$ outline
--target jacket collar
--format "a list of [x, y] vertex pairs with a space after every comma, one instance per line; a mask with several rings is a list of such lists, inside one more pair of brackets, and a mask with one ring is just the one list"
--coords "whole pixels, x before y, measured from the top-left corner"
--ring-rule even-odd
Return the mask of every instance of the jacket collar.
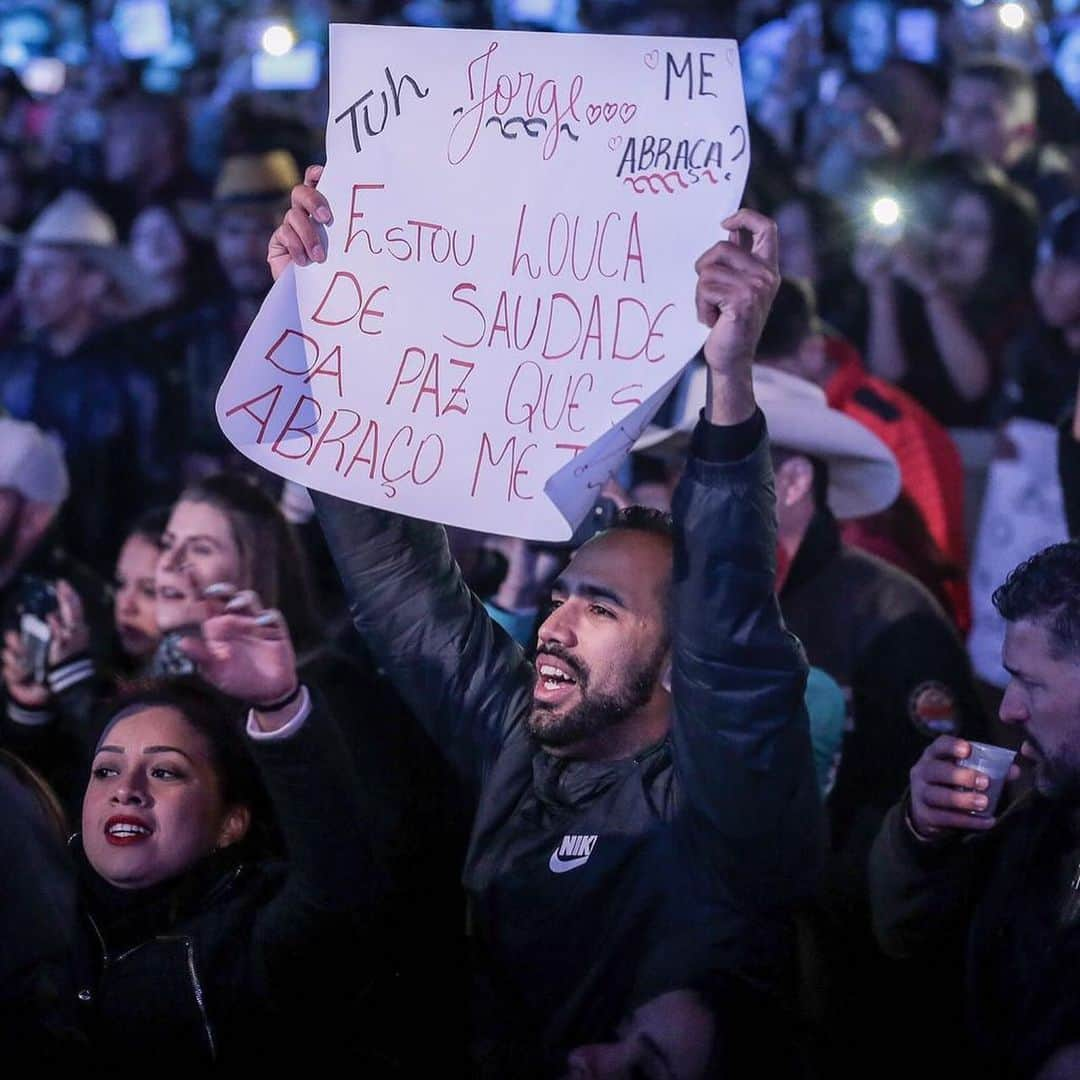
[[157, 936], [170, 932], [187, 917], [210, 906], [231, 889], [235, 882], [244, 875], [246, 868], [239, 854], [227, 849], [207, 856], [178, 879], [140, 890], [122, 890], [109, 885], [91, 867], [84, 853], [80, 834], [74, 834], [68, 842], [76, 863], [86, 908], [96, 929], [111, 953], [123, 952]]
[[842, 545], [839, 527], [833, 515], [826, 509], [818, 509], [811, 520], [793, 561], [780, 595], [784, 597], [793, 593], [817, 575], [840, 552]]
[[661, 742], [628, 759], [612, 762], [594, 762], [560, 758], [543, 751], [533, 755], [533, 786], [538, 799], [550, 807], [566, 809], [578, 808], [602, 795], [631, 773], [636, 771], [648, 777], [663, 768], [670, 756], [670, 738], [666, 737]]

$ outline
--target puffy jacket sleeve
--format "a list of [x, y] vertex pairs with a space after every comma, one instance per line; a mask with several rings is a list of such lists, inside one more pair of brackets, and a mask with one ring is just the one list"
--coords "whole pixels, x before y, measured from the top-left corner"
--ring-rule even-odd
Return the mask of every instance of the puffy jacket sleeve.
[[692, 453], [673, 505], [676, 531], [673, 590], [673, 696], [677, 706], [673, 735], [680, 818], [685, 824], [695, 863], [707, 869], [710, 889], [719, 893], [725, 906], [764, 920], [774, 915], [782, 920], [817, 888], [823, 856], [822, 810], [816, 784], [804, 694], [808, 666], [800, 643], [784, 626], [774, 592], [776, 543], [775, 502], [771, 461], [763, 422], [757, 413], [755, 435], [745, 456], [723, 460]]
[[976, 835], [964, 840], [955, 839], [939, 843], [920, 843], [910, 832], [905, 822], [906, 799], [889, 811], [873, 845], [869, 862], [869, 883], [874, 932], [880, 946], [888, 955], [905, 960], [928, 952], [966, 932], [986, 859], [996, 847], [991, 838]]
[[445, 531], [438, 525], [355, 504], [328, 495], [312, 492], [323, 529], [346, 590], [354, 624], [402, 697], [474, 793], [494, 755], [527, 706], [531, 694], [532, 671], [521, 649], [490, 617], [466, 585], [448, 547]]
[[375, 808], [366, 804], [370, 797], [358, 782], [353, 761], [340, 731], [317, 696], [313, 695], [310, 713], [297, 730], [284, 738], [249, 741], [249, 746], [270, 797], [285, 844], [288, 869], [284, 885], [258, 914], [253, 941], [272, 983], [287, 965], [306, 957], [311, 942], [325, 939], [328, 930], [338, 930], [344, 918], [356, 929], [375, 926], [381, 905], [388, 894], [387, 880], [377, 858], [379, 841], [371, 826], [376, 817]]

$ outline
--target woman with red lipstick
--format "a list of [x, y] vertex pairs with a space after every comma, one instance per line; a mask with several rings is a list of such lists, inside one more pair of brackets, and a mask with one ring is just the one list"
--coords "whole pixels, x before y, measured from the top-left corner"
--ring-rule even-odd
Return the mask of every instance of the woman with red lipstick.
[[[347, 1006], [354, 1021], [335, 1030], [335, 1042], [372, 1037], [355, 1019], [372, 981], [372, 927], [384, 892], [370, 841], [373, 816], [336, 727], [299, 680], [291, 638], [280, 611], [264, 610], [257, 596], [249, 594], [227, 614], [213, 616], [182, 646], [198, 663], [202, 679], [158, 679], [133, 687], [114, 703], [96, 750], [82, 808], [82, 831], [73, 841], [80, 873], [87, 930], [76, 963], [78, 1008], [97, 1063], [137, 1061], [141, 1053], [167, 1053], [170, 1065], [285, 1062], [310, 1054], [311, 1023], [340, 1021]], [[261, 858], [257, 834], [271, 823], [266, 793], [288, 854], [288, 863]], [[240, 722], [240, 701], [248, 703], [246, 720]]]

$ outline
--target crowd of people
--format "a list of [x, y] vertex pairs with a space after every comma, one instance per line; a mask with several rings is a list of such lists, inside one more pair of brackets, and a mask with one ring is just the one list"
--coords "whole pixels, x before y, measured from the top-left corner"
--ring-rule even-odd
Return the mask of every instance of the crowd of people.
[[[724, 34], [740, 38], [754, 157], [744, 203], [697, 261], [696, 307], [705, 342], [569, 547], [466, 532], [308, 492], [259, 470], [229, 447], [214, 419], [216, 391], [274, 279], [291, 263], [322, 262], [319, 148], [326, 90], [257, 91], [237, 67], [251, 8], [198, 31], [199, 61], [165, 92], [96, 36], [58, 94], [0, 79], [0, 853], [0, 1041], [54, 1063], [117, 1063], [164, 1050], [170, 1064], [353, 1062], [363, 1075], [544, 1079], [887, 1076], [962, 1068], [1001, 1078], [1080, 1078], [1080, 459], [1080, 80], [1062, 59], [1080, 12], [1019, 3], [1024, 29], [1005, 23], [1000, 2], [906, 7], [881, 0], [795, 5], [743, 0], [728, 12], [584, 0], [580, 5], [420, 4], [335, 13], [341, 18], [631, 33]], [[1004, 796], [981, 763], [986, 745], [1005, 748]]]

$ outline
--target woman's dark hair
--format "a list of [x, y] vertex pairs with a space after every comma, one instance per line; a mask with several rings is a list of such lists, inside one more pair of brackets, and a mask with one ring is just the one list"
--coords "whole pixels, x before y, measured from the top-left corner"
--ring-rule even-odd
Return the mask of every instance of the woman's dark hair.
[[1053, 210], [1046, 225], [1045, 236], [1053, 256], [1080, 262], [1080, 198], [1073, 198], [1059, 205]]
[[857, 331], [862, 301], [861, 288], [852, 269], [856, 240], [854, 224], [848, 212], [838, 202], [813, 189], [801, 189], [792, 194], [790, 201], [803, 207], [807, 216], [818, 268], [818, 280], [812, 283], [816, 310], [827, 323], [846, 335], [854, 335]]
[[947, 213], [958, 197], [972, 194], [984, 202], [991, 218], [992, 240], [987, 270], [974, 292], [979, 310], [993, 314], [996, 307], [1028, 292], [1034, 267], [1038, 232], [1038, 215], [1036, 203], [1031, 195], [1009, 180], [999, 168], [960, 154], [948, 154], [932, 160], [919, 170], [915, 181], [920, 189], [921, 213], [931, 229], [943, 226], [942, 215]]
[[152, 707], [172, 708], [181, 713], [190, 725], [204, 737], [209, 748], [211, 763], [219, 782], [225, 805], [247, 805], [252, 809], [253, 819], [266, 800], [262, 785], [241, 731], [245, 712], [244, 706], [219, 692], [195, 676], [148, 678], [134, 682], [104, 704], [102, 715], [102, 733], [96, 745], [101, 745], [110, 730], [121, 719]]
[[298, 652], [313, 646], [323, 639], [315, 609], [309, 571], [305, 554], [292, 528], [275, 502], [249, 478], [238, 473], [220, 473], [195, 483], [184, 490], [179, 500], [208, 504], [220, 510], [226, 517], [239, 551], [248, 586], [256, 591], [265, 605], [282, 610]]
[[156, 507], [140, 515], [128, 530], [125, 540], [133, 537], [137, 537], [147, 541], [156, 547], [160, 546], [161, 537], [166, 529], [170, 511], [169, 507]]
[[55, 832], [61, 843], [66, 843], [68, 836], [67, 819], [59, 799], [49, 784], [32, 768], [20, 758], [0, 747], [0, 767], [5, 767], [22, 787], [29, 791], [42, 811], [46, 819]]
[[207, 299], [220, 293], [226, 284], [214, 247], [210, 241], [193, 230], [182, 207], [174, 202], [160, 201], [150, 203], [140, 209], [139, 216], [151, 210], [157, 210], [167, 215], [181, 235], [186, 251], [186, 258], [183, 270], [183, 286], [182, 299], [189, 303]]

